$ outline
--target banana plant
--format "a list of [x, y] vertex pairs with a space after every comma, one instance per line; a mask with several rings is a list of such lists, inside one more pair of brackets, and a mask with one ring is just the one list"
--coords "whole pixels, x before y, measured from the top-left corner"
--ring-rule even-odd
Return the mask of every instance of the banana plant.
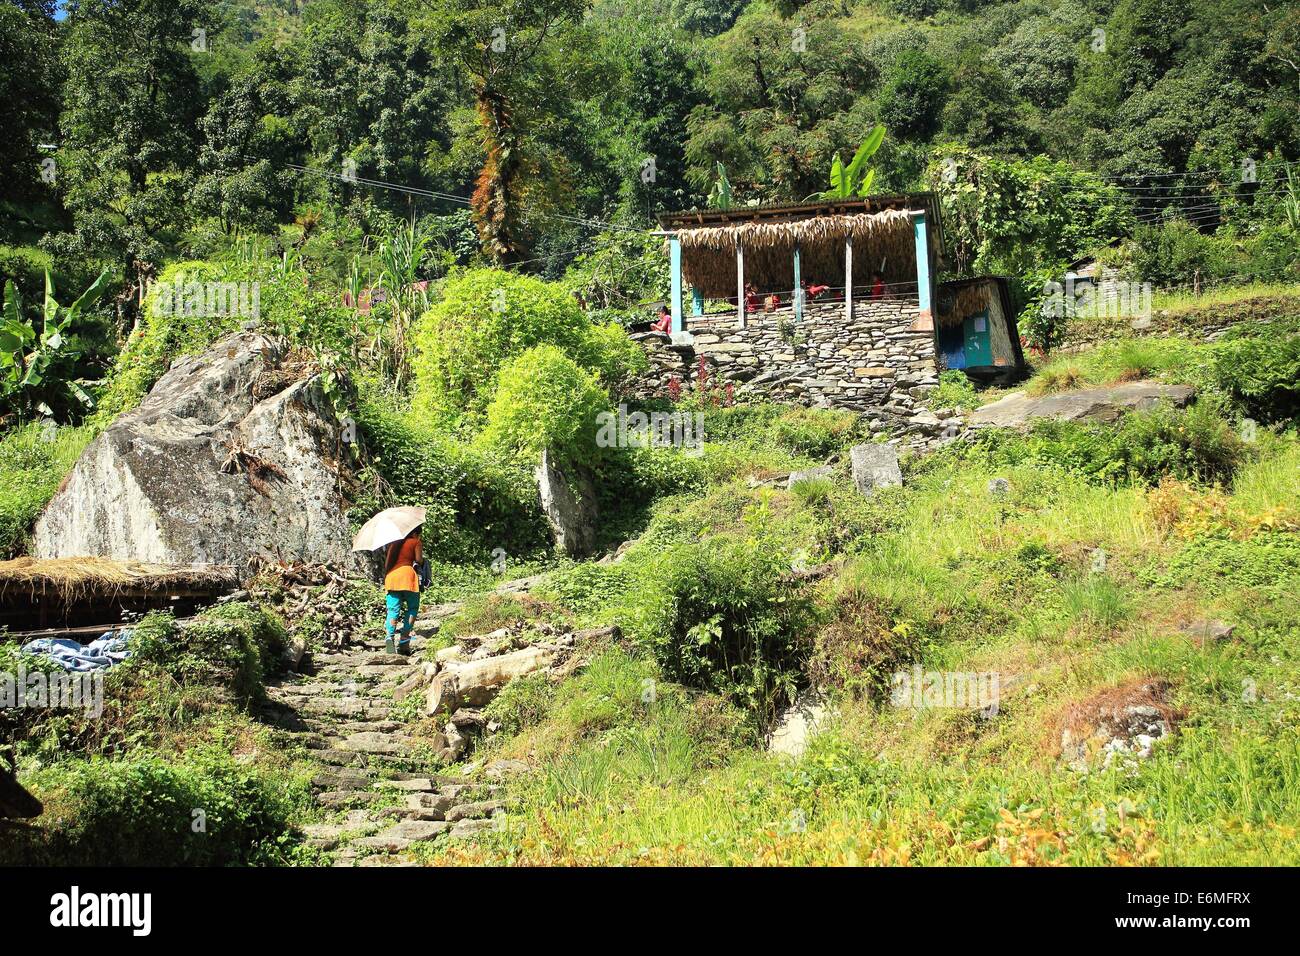
[[725, 168], [719, 160], [716, 164], [717, 179], [708, 196], [708, 203], [709, 207], [720, 210], [729, 210], [732, 205], [732, 189]]
[[1287, 168], [1287, 175], [1286, 190], [1283, 200], [1283, 206], [1289, 225], [1293, 231], [1300, 231], [1300, 177], [1297, 176], [1292, 168]]
[[810, 199], [833, 200], [844, 200], [869, 195], [874, 183], [875, 168], [866, 168], [868, 162], [881, 145], [885, 136], [885, 128], [878, 123], [859, 147], [850, 163], [846, 167], [842, 162], [838, 153], [834, 155], [830, 172], [830, 189], [813, 195]]
[[[55, 300], [51, 274], [46, 269], [41, 331], [37, 332], [33, 324], [25, 318], [21, 295], [11, 279], [5, 282], [3, 322], [0, 326], [0, 398], [6, 406], [21, 405], [30, 393], [43, 384], [50, 366], [65, 350], [67, 333], [79, 320], [83, 310], [94, 304], [109, 287], [108, 270], [104, 270], [88, 288], [69, 306], [62, 306]], [[69, 380], [63, 384], [84, 404], [93, 408], [93, 399], [77, 381]]]
[[430, 241], [428, 237], [417, 233], [413, 222], [404, 228], [400, 228], [380, 242], [378, 252], [381, 267], [379, 283], [389, 304], [392, 321], [392, 369], [395, 381], [399, 387], [404, 384], [409, 371], [406, 353], [406, 340], [409, 327], [428, 304], [427, 294], [416, 285], [424, 262], [429, 253]]

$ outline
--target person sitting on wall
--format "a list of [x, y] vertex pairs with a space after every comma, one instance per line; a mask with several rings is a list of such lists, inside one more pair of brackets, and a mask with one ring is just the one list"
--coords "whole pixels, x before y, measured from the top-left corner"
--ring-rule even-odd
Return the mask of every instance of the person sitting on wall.
[[780, 295], [775, 292], [764, 299], [765, 309], [766, 312], [773, 312], [780, 307], [781, 302]]
[[886, 295], [886, 288], [883, 278], [879, 272], [873, 273], [872, 283], [869, 296], [870, 299], [883, 299]]
[[822, 284], [816, 284], [810, 285], [807, 279], [802, 279], [801, 284], [807, 298], [815, 300], [822, 296], [829, 290], [829, 286]]
[[651, 326], [651, 331], [667, 334], [671, 334], [672, 328], [672, 316], [670, 311], [666, 305], [661, 305], [657, 319]]
[[746, 312], [752, 312], [757, 311], [759, 304], [759, 298], [756, 286], [752, 283], [747, 283], [745, 289], [745, 308]]

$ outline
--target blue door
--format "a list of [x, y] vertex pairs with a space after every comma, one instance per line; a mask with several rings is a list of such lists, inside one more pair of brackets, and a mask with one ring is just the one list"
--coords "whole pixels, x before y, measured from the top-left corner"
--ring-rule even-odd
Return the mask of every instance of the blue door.
[[993, 366], [993, 361], [989, 331], [988, 311], [986, 310], [967, 317], [963, 322], [964, 355], [965, 367], [986, 366]]

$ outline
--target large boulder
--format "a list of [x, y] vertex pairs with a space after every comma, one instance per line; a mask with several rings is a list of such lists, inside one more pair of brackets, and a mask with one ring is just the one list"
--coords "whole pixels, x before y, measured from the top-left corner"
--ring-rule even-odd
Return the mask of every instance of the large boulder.
[[171, 564], [225, 564], [244, 567], [254, 560], [357, 564], [350, 551], [347, 491], [353, 481], [351, 452], [335, 410], [311, 364], [291, 361], [283, 345], [257, 332], [239, 332], [221, 339], [205, 354], [177, 359], [137, 408], [119, 416], [85, 451], [35, 526], [33, 549], [37, 557], [95, 556]]
[[1032, 398], [1024, 392], [1016, 392], [976, 410], [970, 418], [971, 425], [989, 425], [1003, 427], [1021, 427], [1038, 418], [1113, 422], [1129, 410], [1151, 408], [1163, 400], [1182, 408], [1193, 398], [1193, 389], [1185, 385], [1172, 385], [1144, 381], [1113, 386], [1089, 388]]
[[594, 482], [587, 471], [577, 466], [560, 467], [549, 450], [544, 452], [534, 473], [541, 506], [549, 525], [556, 545], [572, 558], [588, 557], [595, 552], [598, 516], [597, 501]]

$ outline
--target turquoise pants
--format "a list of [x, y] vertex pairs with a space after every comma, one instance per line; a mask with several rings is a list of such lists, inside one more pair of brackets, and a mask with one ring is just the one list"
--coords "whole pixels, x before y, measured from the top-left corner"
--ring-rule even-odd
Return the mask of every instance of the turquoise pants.
[[409, 642], [414, 621], [419, 609], [419, 593], [412, 591], [390, 591], [386, 595], [386, 630], [389, 637], [393, 637], [400, 617], [402, 623], [400, 643], [404, 644]]

